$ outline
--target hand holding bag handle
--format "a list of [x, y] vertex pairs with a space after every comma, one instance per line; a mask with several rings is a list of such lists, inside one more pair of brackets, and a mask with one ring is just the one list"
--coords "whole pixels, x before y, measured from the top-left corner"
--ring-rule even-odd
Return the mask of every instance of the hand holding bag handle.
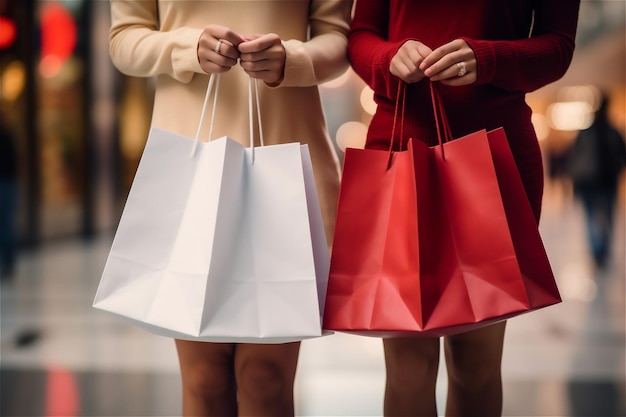
[[[291, 336], [285, 336], [284, 341], [292, 341], [322, 335], [320, 316], [323, 310], [327, 283], [329, 258], [308, 146], [296, 142], [265, 146], [260, 106], [259, 81], [250, 76], [248, 81], [249, 137], [249, 146], [245, 151], [245, 196], [238, 204], [243, 207], [244, 214], [239, 223], [241, 230], [247, 229], [236, 248], [240, 259], [252, 260], [236, 262], [231, 275], [235, 281], [250, 282], [252, 276], [256, 277], [258, 297], [247, 304], [259, 303], [258, 317], [240, 317], [244, 322], [257, 321], [268, 342], [272, 337], [284, 338], [275, 333], [281, 325]], [[259, 150], [254, 145], [255, 139], [254, 122], [255, 112], [258, 126]], [[278, 268], [273, 260], [283, 256], [289, 259], [281, 262]], [[212, 116], [209, 141], [213, 139], [213, 128], [215, 117]], [[272, 276], [271, 283], [265, 282], [267, 276]], [[279, 219], [280, 225], [273, 221], [267, 219]], [[270, 230], [265, 225], [272, 225]]]
[[[440, 336], [463, 332], [558, 302], [559, 298], [538, 233], [533, 227], [523, 189], [503, 129], [497, 129], [498, 139], [484, 129], [454, 140], [437, 86], [431, 83], [431, 96], [439, 144], [432, 147], [420, 140], [409, 139], [408, 150], [393, 151], [399, 129], [402, 142], [406, 85], [399, 84], [390, 148], [382, 151], [374, 149], [348, 149], [344, 158], [342, 186], [340, 193], [325, 318], [325, 329], [366, 335], [387, 337], [427, 335]], [[508, 218], [513, 219], [514, 235], [510, 234]], [[518, 215], [525, 209], [527, 216]]]
[[[323, 265], [328, 255], [307, 146], [294, 143], [269, 146], [257, 150], [256, 161], [252, 170], [253, 136], [251, 121], [250, 149], [226, 136], [213, 140], [213, 124], [210, 130], [209, 143], [199, 143], [200, 127], [194, 139], [152, 127], [120, 221], [93, 305], [97, 308], [117, 314], [157, 334], [189, 340], [221, 342], [281, 343], [321, 336], [320, 305], [327, 275]], [[199, 124], [203, 124], [212, 90], [218, 91], [218, 76], [210, 77]], [[249, 91], [256, 90], [258, 107], [258, 88], [251, 79]], [[283, 262], [274, 262], [277, 257], [285, 258]], [[260, 255], [247, 249], [262, 250]], [[249, 99], [252, 120], [252, 95]], [[269, 251], [275, 256], [265, 256]]]

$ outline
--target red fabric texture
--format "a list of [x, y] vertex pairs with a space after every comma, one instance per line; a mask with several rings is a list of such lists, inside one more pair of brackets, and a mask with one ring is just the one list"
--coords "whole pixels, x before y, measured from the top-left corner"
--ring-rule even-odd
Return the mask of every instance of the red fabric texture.
[[[537, 222], [539, 218], [543, 188], [543, 171], [540, 151], [530, 118], [531, 110], [525, 102], [525, 94], [557, 80], [564, 75], [572, 59], [578, 16], [579, 0], [471, 0], [440, 0], [436, 1], [414, 0], [357, 0], [349, 41], [349, 57], [354, 70], [374, 91], [378, 109], [370, 124], [366, 147], [374, 149], [387, 149], [398, 81], [389, 71], [390, 62], [398, 48], [409, 39], [419, 40], [432, 49], [458, 38], [466, 40], [475, 53], [477, 61], [477, 81], [472, 85], [460, 87], [447, 87], [442, 85], [440, 89], [454, 136], [460, 137], [482, 129], [491, 130], [504, 127]], [[432, 147], [436, 132], [429, 96], [428, 79], [408, 86], [403, 148], [409, 138], [425, 141]]]

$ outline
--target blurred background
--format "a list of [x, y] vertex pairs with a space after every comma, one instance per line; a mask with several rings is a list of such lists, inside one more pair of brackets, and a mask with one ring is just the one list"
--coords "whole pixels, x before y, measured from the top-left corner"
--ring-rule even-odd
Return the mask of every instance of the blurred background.
[[[171, 340], [146, 333], [90, 307], [110, 245], [150, 127], [152, 80], [126, 77], [113, 68], [108, 55], [109, 2], [105, 1], [71, 0], [0, 0], [0, 242], [2, 249], [0, 276], [0, 416], [169, 416], [179, 414], [181, 397], [176, 354]], [[571, 68], [562, 79], [527, 96], [545, 159], [546, 186], [540, 230], [564, 300], [563, 304], [514, 319], [509, 324], [503, 366], [506, 416], [625, 416], [625, 274], [624, 215], [626, 211], [623, 171], [620, 177], [609, 237], [609, 256], [598, 261], [589, 242], [587, 215], [567, 173], [567, 156], [578, 133], [592, 124], [603, 94], [609, 96], [608, 118], [623, 137], [626, 124], [626, 2], [622, 0], [582, 0], [576, 50]], [[384, 368], [380, 340], [346, 335], [335, 335], [303, 343], [296, 388], [298, 414], [313, 416], [381, 415]], [[350, 71], [321, 88], [330, 132], [341, 156], [346, 147], [362, 147], [367, 124], [375, 108], [370, 90]], [[445, 375], [441, 374], [438, 395], [443, 404], [445, 393]]]

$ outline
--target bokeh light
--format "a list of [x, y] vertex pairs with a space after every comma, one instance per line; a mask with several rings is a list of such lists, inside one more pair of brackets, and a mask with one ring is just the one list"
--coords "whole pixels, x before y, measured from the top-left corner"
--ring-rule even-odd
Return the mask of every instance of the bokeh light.
[[343, 74], [338, 77], [323, 84], [322, 83], [322, 87], [333, 89], [341, 88], [341, 87], [345, 86], [354, 75], [353, 71], [349, 69], [343, 73]]
[[337, 131], [336, 136], [336, 143], [339, 148], [340, 149], [345, 152], [346, 148], [363, 148], [365, 144], [367, 131], [367, 126], [363, 123], [355, 121], [350, 121], [341, 125]]
[[24, 90], [26, 77], [26, 70], [24, 64], [21, 62], [16, 60], [9, 63], [1, 74], [0, 85], [0, 96], [4, 101], [12, 102], [16, 100], [22, 92]]
[[566, 131], [573, 131], [586, 129], [590, 126], [594, 118], [592, 105], [586, 102], [580, 101], [571, 101], [569, 102], [558, 102], [551, 104], [548, 108], [549, 121], [552, 128], [557, 130]]
[[77, 42], [77, 30], [76, 23], [73, 16], [63, 5], [53, 2], [46, 2], [41, 12], [41, 59], [39, 67], [40, 75], [45, 78], [51, 78], [57, 75], [66, 61], [72, 56]]
[[365, 86], [361, 92], [360, 97], [360, 103], [362, 107], [367, 113], [371, 115], [375, 114], [377, 108], [377, 104], [375, 102], [373, 97], [374, 93], [372, 89], [368, 86]]
[[11, 20], [3, 16], [0, 16], [0, 49], [5, 49], [11, 47], [15, 41], [17, 33], [16, 27], [15, 23]]
[[535, 130], [538, 140], [542, 141], [546, 140], [549, 136], [551, 128], [547, 119], [543, 114], [537, 113], [533, 113], [531, 120]]

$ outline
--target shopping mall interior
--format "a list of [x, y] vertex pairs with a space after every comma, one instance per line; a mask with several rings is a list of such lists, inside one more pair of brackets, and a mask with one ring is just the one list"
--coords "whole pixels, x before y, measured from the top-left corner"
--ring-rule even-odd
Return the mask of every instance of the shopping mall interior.
[[[1, 150], [2, 164], [14, 164], [16, 255], [14, 264], [0, 273], [0, 416], [176, 416], [181, 410], [181, 385], [176, 350], [172, 340], [146, 331], [91, 306], [123, 207], [149, 133], [154, 80], [125, 76], [114, 68], [108, 54], [109, 2], [78, 0], [0, 0], [0, 98], [2, 127], [14, 146]], [[625, 235], [626, 191], [621, 176], [609, 260], [598, 268], [588, 246], [584, 210], [560, 164], [577, 133], [591, 124], [602, 91], [610, 96], [609, 118], [623, 137], [626, 132], [626, 1], [582, 0], [576, 49], [571, 67], [562, 79], [527, 95], [544, 158], [545, 184], [542, 216], [539, 228], [563, 301], [559, 304], [511, 319], [507, 325], [503, 370], [504, 416], [626, 416], [626, 294]], [[339, 333], [303, 342], [295, 385], [297, 416], [381, 416], [385, 373], [382, 345], [378, 338]], [[347, 147], [363, 147], [368, 123], [375, 109], [372, 91], [351, 70], [320, 87], [329, 130], [340, 158]], [[441, 368], [437, 388], [437, 402], [444, 411], [447, 377]]]

